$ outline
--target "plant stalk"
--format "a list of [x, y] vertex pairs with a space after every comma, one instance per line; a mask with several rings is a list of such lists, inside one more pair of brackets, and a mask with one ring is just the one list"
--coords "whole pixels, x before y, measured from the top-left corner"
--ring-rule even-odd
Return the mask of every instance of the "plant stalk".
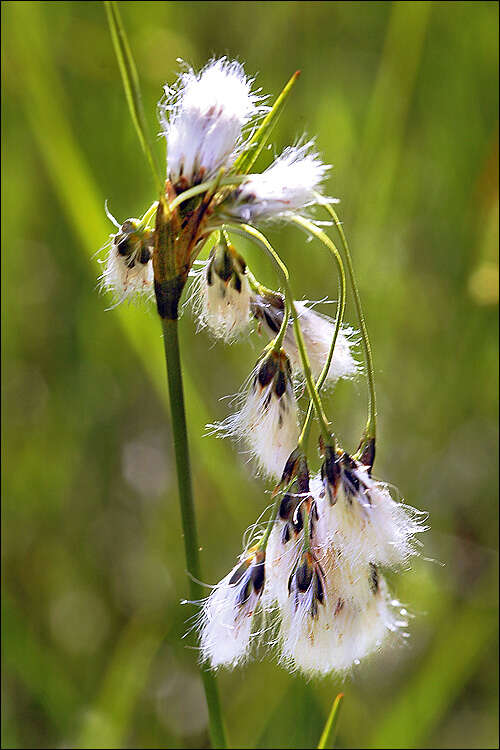
[[343, 228], [337, 214], [331, 205], [323, 200], [321, 202], [323, 206], [332, 218], [340, 237], [346, 260], [347, 269], [354, 298], [362, 339], [366, 363], [369, 392], [368, 417], [365, 433], [367, 439], [375, 440], [376, 436], [376, 416], [377, 418], [375, 383], [373, 359], [370, 340], [368, 334], [355, 274], [351, 254]]
[[[197, 528], [193, 496], [182, 375], [178, 334], [178, 320], [163, 319], [162, 323], [171, 413], [179, 495], [190, 596], [193, 601], [201, 600], [203, 594], [200, 582], [201, 574]], [[213, 748], [226, 748], [227, 745], [216, 678], [206, 665], [201, 665], [201, 674], [208, 708], [210, 736]]]

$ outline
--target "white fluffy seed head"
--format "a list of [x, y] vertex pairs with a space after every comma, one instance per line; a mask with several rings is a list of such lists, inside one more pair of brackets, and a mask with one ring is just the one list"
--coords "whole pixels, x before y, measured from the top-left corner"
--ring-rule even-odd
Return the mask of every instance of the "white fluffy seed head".
[[315, 478], [311, 483], [313, 501], [310, 507], [310, 551], [304, 549], [303, 525], [299, 523], [298, 512], [301, 507], [301, 495], [284, 495], [278, 518], [273, 527], [266, 550], [266, 587], [263, 597], [263, 607], [269, 610], [274, 607], [278, 611], [280, 622], [278, 640], [281, 650], [280, 659], [284, 665], [293, 670], [299, 670], [308, 675], [325, 675], [332, 672], [345, 673], [365, 657], [381, 648], [389, 635], [407, 627], [407, 613], [398, 602], [392, 601], [378, 567], [371, 561], [349, 558], [343, 549], [336, 546], [331, 526], [331, 507], [325, 494], [321, 490], [321, 480]]
[[331, 549], [328, 556], [323, 554], [321, 558], [324, 585], [323, 600], [311, 611], [310, 603], [314, 583], [297, 599], [290, 595], [281, 610], [280, 642], [281, 646], [281, 660], [288, 668], [300, 670], [309, 676], [324, 675], [334, 672], [345, 673], [367, 656], [381, 648], [389, 634], [407, 625], [406, 621], [399, 619], [393, 609], [385, 582], [375, 568], [368, 566], [361, 567], [355, 572], [345, 570], [338, 562], [338, 558]]
[[292, 385], [289, 361], [284, 351], [276, 352], [272, 350], [259, 360], [250, 377], [249, 384], [242, 393], [241, 408], [221, 423], [208, 426], [221, 436], [230, 436], [243, 443], [257, 462], [264, 473], [275, 478], [280, 478], [287, 459], [296, 447], [299, 435], [297, 419], [297, 405]]
[[112, 235], [104, 270], [99, 280], [103, 291], [109, 291], [113, 293], [117, 304], [126, 299], [143, 295], [150, 296], [152, 292], [154, 276], [152, 261], [153, 245], [152, 231], [141, 227], [138, 219], [127, 219], [116, 234]]
[[245, 264], [242, 258], [234, 252], [228, 254], [230, 247], [224, 249], [224, 261], [221, 266], [217, 252], [213, 253], [209, 259], [195, 275], [192, 296], [193, 306], [201, 328], [208, 327], [214, 336], [228, 342], [233, 340], [247, 329], [251, 318], [250, 302], [252, 297]]
[[267, 575], [266, 586], [263, 596], [264, 606], [269, 609], [276, 605], [282, 607], [286, 605], [289, 597], [288, 582], [291, 573], [300, 555], [302, 548], [302, 538], [294, 533], [290, 533], [289, 541], [285, 543], [283, 537], [286, 525], [285, 521], [277, 519], [274, 524], [269, 537], [266, 550], [266, 569]]
[[[335, 320], [312, 309], [311, 305], [317, 304], [304, 301], [296, 301], [295, 304], [314, 379], [318, 378], [327, 360], [335, 328]], [[325, 382], [326, 385], [333, 385], [340, 379], [353, 379], [360, 371], [360, 367], [354, 356], [354, 349], [357, 343], [355, 333], [352, 328], [344, 325], [339, 330], [333, 355]], [[265, 329], [270, 336], [274, 337], [279, 329], [283, 318], [283, 306], [278, 296], [267, 296], [254, 294], [252, 298], [252, 309], [256, 317], [262, 322]], [[284, 339], [284, 347], [290, 359], [294, 373], [302, 374], [302, 365], [292, 325], [290, 324]]]
[[262, 110], [258, 105], [260, 97], [252, 91], [252, 80], [247, 78], [240, 63], [221, 58], [211, 61], [197, 74], [191, 68], [180, 75], [177, 83], [173, 88], [165, 87], [165, 96], [159, 107], [162, 130], [167, 140], [167, 170], [169, 179], [175, 184], [182, 180], [184, 188], [214, 176], [220, 168], [230, 168], [244, 143], [242, 130]]
[[328, 487], [327, 476], [314, 478], [310, 487], [320, 502], [324, 497], [324, 511], [320, 516], [319, 531], [327, 546], [331, 545], [340, 551], [345, 562], [352, 569], [370, 562], [387, 566], [393, 566], [405, 563], [409, 558], [418, 553], [415, 535], [426, 530], [424, 514], [392, 498], [387, 486], [369, 476], [368, 468], [342, 453], [338, 460], [338, 475], [333, 487]]
[[319, 191], [329, 168], [321, 160], [311, 141], [297, 146], [288, 146], [264, 173], [250, 175], [236, 190], [231, 193], [227, 200], [221, 207], [221, 211], [237, 221], [249, 223], [282, 218], [293, 213], [302, 211], [317, 201], [315, 192]]
[[[318, 313], [309, 307], [303, 300], [295, 303], [304, 340], [314, 378], [318, 378], [327, 360], [336, 322], [332, 318]], [[336, 342], [334, 352], [325, 383], [332, 385], [340, 379], [352, 379], [359, 371], [359, 366], [353, 355], [353, 350], [355, 343], [355, 337], [352, 329], [347, 326], [342, 326], [339, 331]], [[285, 338], [284, 347], [289, 355], [294, 371], [302, 371], [302, 366], [294, 333], [290, 327]]]
[[199, 620], [200, 645], [202, 661], [209, 661], [212, 668], [224, 667], [233, 668], [247, 659], [251, 648], [253, 616], [258, 606], [265, 580], [264, 565], [264, 556], [261, 551], [254, 553], [246, 554], [229, 574], [214, 588], [209, 597], [205, 600]]

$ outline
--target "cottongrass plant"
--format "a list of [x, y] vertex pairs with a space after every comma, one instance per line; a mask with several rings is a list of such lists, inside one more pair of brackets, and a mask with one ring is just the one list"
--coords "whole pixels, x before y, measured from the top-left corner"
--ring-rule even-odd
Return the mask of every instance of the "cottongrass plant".
[[[208, 704], [212, 744], [227, 746], [214, 671], [222, 667], [232, 669], [247, 661], [257, 650], [270, 649], [285, 667], [309, 675], [344, 675], [391, 639], [407, 636], [408, 612], [389, 592], [383, 570], [403, 568], [418, 551], [417, 535], [425, 529], [424, 515], [392, 497], [389, 486], [373, 477], [376, 439], [376, 409], [372, 354], [346, 237], [324, 186], [329, 167], [323, 163], [313, 141], [303, 139], [283, 150], [262, 173], [252, 169], [299, 74], [293, 76], [272, 107], [239, 62], [214, 58], [199, 72], [185, 66], [174, 86], [166, 87], [159, 105], [161, 132], [167, 144], [166, 181], [159, 179], [147, 141], [135, 69], [115, 2], [105, 4], [134, 122], [160, 190], [158, 197], [140, 218], [119, 223], [108, 213], [117, 230], [111, 236], [101, 282], [119, 302], [139, 296], [154, 298], [163, 329], [185, 547], [191, 598], [199, 607], [196, 619], [202, 677]], [[224, 343], [248, 339], [256, 326], [270, 337], [241, 391], [237, 411], [210, 427], [217, 435], [234, 438], [254, 458], [257, 470], [274, 481], [272, 509], [250, 538], [234, 568], [203, 599], [189, 461], [177, 327], [180, 300], [190, 277], [192, 306], [199, 326]], [[337, 266], [339, 294], [335, 319], [316, 312], [314, 304], [294, 299], [288, 269], [259, 228], [271, 222], [290, 222], [321, 242]], [[358, 336], [363, 346], [369, 397], [367, 423], [356, 452], [347, 453], [324, 411], [320, 389], [362, 374], [355, 353]], [[254, 275], [236, 245], [240, 234], [253, 242], [271, 261], [280, 278], [280, 289], [268, 289]], [[345, 261], [359, 323], [359, 334], [343, 323], [346, 291]], [[319, 428], [320, 473], [309, 476], [310, 434], [313, 427]], [[340, 235], [343, 257], [312, 211], [323, 211]], [[302, 422], [299, 402], [309, 399]], [[210, 249], [207, 260], [198, 261], [206, 244]]]

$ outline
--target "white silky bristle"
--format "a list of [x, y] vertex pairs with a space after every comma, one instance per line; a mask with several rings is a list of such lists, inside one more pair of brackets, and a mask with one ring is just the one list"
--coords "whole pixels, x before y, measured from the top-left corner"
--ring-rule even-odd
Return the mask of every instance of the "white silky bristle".
[[[335, 328], [335, 321], [330, 317], [317, 313], [301, 300], [295, 304], [314, 379], [318, 378], [327, 360]], [[332, 359], [325, 382], [331, 385], [335, 384], [339, 379], [351, 379], [357, 375], [360, 368], [353, 355], [354, 338], [353, 330], [346, 326], [342, 326], [339, 330]], [[284, 347], [290, 358], [294, 371], [302, 371], [302, 365], [293, 329], [288, 329], [285, 339]]]
[[111, 291], [118, 303], [134, 297], [144, 295], [148, 296], [152, 295], [154, 275], [151, 258], [146, 263], [142, 263], [138, 257], [123, 257], [118, 251], [116, 245], [112, 243], [106, 260], [104, 270], [99, 280], [102, 291]]
[[262, 388], [258, 379], [259, 363], [252, 374], [249, 388], [242, 395], [241, 408], [222, 422], [208, 426], [221, 436], [230, 436], [244, 444], [256, 459], [260, 468], [265, 474], [275, 478], [280, 478], [287, 459], [296, 447], [299, 435], [297, 404], [291, 383], [287, 376], [285, 390], [279, 397], [276, 393], [274, 379]]
[[281, 607], [285, 606], [289, 598], [288, 581], [292, 570], [301, 552], [302, 542], [300, 537], [292, 537], [286, 545], [282, 543], [282, 534], [285, 523], [279, 519], [274, 522], [266, 548], [266, 570], [267, 574], [266, 585], [263, 597], [264, 606], [270, 608], [277, 604]]
[[221, 209], [239, 221], [249, 223], [280, 218], [286, 218], [287, 214], [301, 211], [317, 201], [316, 192], [321, 190], [321, 186], [329, 167], [323, 164], [319, 156], [313, 149], [313, 143], [309, 142], [298, 146], [287, 147], [279, 157], [263, 173], [251, 175], [238, 189], [234, 191]]
[[[209, 662], [212, 668], [224, 667], [233, 668], [247, 659], [250, 652], [253, 616], [259, 604], [264, 580], [264, 563], [262, 554], [261, 558], [254, 557], [236, 565], [233, 569], [212, 591], [210, 595], [205, 601], [198, 622], [202, 660]], [[259, 581], [255, 575], [257, 570]]]
[[370, 571], [368, 567], [362, 568], [356, 576], [347, 577], [344, 571], [328, 566], [323, 557], [322, 563], [325, 573], [325, 594], [323, 603], [318, 603], [316, 616], [312, 617], [307, 609], [307, 595], [297, 608], [291, 596], [282, 610], [282, 619], [280, 631], [281, 660], [288, 668], [300, 670], [309, 676], [329, 674], [333, 672], [344, 673], [372, 653], [380, 649], [388, 636], [398, 628], [396, 617], [392, 610], [385, 581], [379, 576], [376, 591], [370, 586]]
[[424, 514], [392, 498], [386, 486], [370, 477], [366, 468], [359, 463], [353, 473], [359, 485], [359, 490], [352, 493], [347, 491], [341, 477], [339, 481], [335, 505], [330, 505], [326, 497], [320, 499], [323, 489], [321, 477], [316, 477], [311, 484], [321, 510], [318, 531], [326, 545], [332, 545], [340, 551], [346, 563], [352, 568], [371, 562], [387, 566], [403, 564], [416, 553], [415, 535], [426, 530], [423, 520]]
[[160, 115], [163, 133], [167, 140], [168, 177], [174, 184], [182, 178], [186, 180], [188, 186], [200, 180], [207, 180], [214, 176], [220, 168], [227, 168], [232, 165], [243, 144], [242, 130], [260, 111], [258, 104], [260, 97], [251, 91], [252, 81], [246, 77], [242, 64], [222, 58], [212, 61], [198, 74], [191, 69], [181, 74], [174, 88], [165, 87], [165, 100], [160, 105]]
[[224, 281], [216, 273], [212, 274], [211, 285], [207, 280], [207, 262], [196, 273], [192, 294], [193, 308], [198, 318], [198, 323], [200, 328], [208, 327], [212, 334], [228, 343], [234, 340], [248, 328], [250, 321], [250, 309], [251, 291], [246, 274], [239, 275], [240, 285], [238, 290], [233, 283]]

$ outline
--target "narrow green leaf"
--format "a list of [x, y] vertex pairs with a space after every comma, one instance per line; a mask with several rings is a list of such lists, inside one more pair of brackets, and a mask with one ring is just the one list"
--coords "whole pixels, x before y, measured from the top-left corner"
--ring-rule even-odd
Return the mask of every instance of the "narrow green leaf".
[[264, 119], [259, 127], [254, 134], [245, 150], [237, 159], [234, 166], [235, 171], [241, 174], [247, 174], [250, 170], [266, 144], [283, 109], [289, 94], [300, 74], [300, 71], [296, 71], [291, 77], [276, 100], [273, 106]]
[[344, 695], [343, 693], [339, 693], [333, 701], [332, 707], [321, 736], [318, 746], [318, 750], [323, 750], [327, 748], [332, 748], [334, 743], [340, 708]]
[[137, 71], [125, 30], [122, 23], [117, 3], [109, 0], [104, 0], [111, 35], [121, 74], [129, 109], [143, 150], [159, 188], [161, 189], [162, 182], [152, 154], [148, 137]]

